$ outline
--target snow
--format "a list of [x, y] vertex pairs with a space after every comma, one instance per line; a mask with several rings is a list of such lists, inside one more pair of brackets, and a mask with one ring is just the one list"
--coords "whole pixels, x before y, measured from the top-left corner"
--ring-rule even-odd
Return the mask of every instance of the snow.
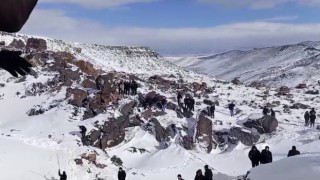
[[[33, 96], [22, 97], [30, 84], [39, 82], [43, 83], [54, 76], [49, 73], [42, 73], [40, 68], [35, 70], [40, 74], [38, 78], [28, 76], [26, 80], [18, 83], [5, 72], [0, 70], [0, 82], [6, 85], [0, 88], [0, 107], [1, 111], [0, 128], [0, 167], [3, 171], [0, 175], [0, 179], [18, 180], [23, 179], [41, 180], [46, 179], [58, 179], [57, 171], [60, 164], [60, 169], [67, 172], [69, 180], [91, 180], [100, 178], [110, 180], [116, 180], [118, 167], [111, 162], [110, 157], [115, 156], [121, 158], [129, 180], [137, 180], [150, 179], [154, 180], [175, 179], [178, 173], [186, 179], [193, 179], [197, 170], [202, 169], [207, 163], [214, 172], [214, 179], [225, 180], [232, 180], [250, 170], [251, 164], [247, 156], [250, 148], [241, 144], [233, 145], [228, 143], [222, 148], [215, 148], [209, 155], [199, 147], [189, 151], [177, 144], [177, 136], [171, 139], [168, 148], [161, 149], [153, 134], [146, 131], [141, 127], [127, 128], [125, 141], [115, 147], [106, 149], [106, 153], [94, 147], [81, 146], [78, 125], [85, 125], [89, 131], [94, 128], [93, 123], [103, 124], [110, 117], [118, 117], [122, 114], [117, 110], [108, 109], [106, 113], [84, 121], [72, 115], [74, 108], [65, 101], [66, 88], [53, 92], [48, 92]], [[317, 96], [304, 94], [304, 90], [292, 90], [293, 98], [277, 97], [275, 89], [263, 88], [259, 90], [239, 85], [233, 85], [229, 83], [222, 83], [211, 77], [184, 70], [160, 58], [146, 56], [145, 52], [150, 50], [142, 48], [132, 48], [139, 53], [142, 53], [141, 57], [135, 56], [126, 56], [119, 48], [113, 49], [111, 47], [79, 44], [47, 39], [50, 50], [63, 50], [67, 48], [71, 51], [75, 48], [82, 47], [82, 52], [77, 54], [78, 58], [83, 58], [106, 71], [117, 70], [136, 75], [140, 78], [145, 79], [152, 75], [168, 75], [173, 74], [181, 76], [186, 82], [206, 82], [209, 87], [214, 87], [214, 92], [208, 96], [210, 100], [219, 100], [220, 106], [216, 106], [215, 118], [211, 119], [214, 125], [212, 130], [226, 132], [233, 126], [238, 126], [250, 116], [256, 118], [260, 117], [262, 111], [259, 107], [263, 107], [267, 102], [280, 101], [280, 106], [274, 108], [279, 124], [275, 133], [262, 135], [257, 145], [260, 150], [268, 145], [274, 156], [274, 163], [258, 167], [251, 170], [250, 178], [259, 180], [268, 179], [292, 179], [300, 174], [310, 178], [319, 177], [319, 162], [320, 150], [319, 130], [304, 127], [303, 115], [306, 110], [291, 110], [291, 113], [284, 113], [283, 104], [291, 105], [293, 101], [306, 104], [320, 110], [320, 100]], [[199, 99], [195, 101], [202, 104], [197, 106], [193, 117], [179, 119], [174, 111], [166, 110], [166, 115], [157, 118], [162, 126], [166, 128], [174, 123], [178, 128], [187, 127], [188, 131], [181, 131], [181, 134], [195, 135], [196, 120], [199, 111], [207, 107], [203, 102], [203, 98]], [[93, 151], [98, 152], [97, 161], [108, 166], [104, 169], [99, 169], [85, 161], [82, 166], [75, 165], [74, 159]], [[38, 116], [28, 116], [27, 112], [36, 105], [47, 107], [53, 103], [58, 103], [58, 106]], [[227, 106], [232, 100], [242, 112], [231, 118]], [[175, 89], [163, 92], [155, 87], [155, 91], [168, 97], [169, 101], [176, 103]], [[302, 154], [300, 157], [286, 158], [288, 151], [294, 144]], [[148, 83], [140, 83], [144, 85], [138, 91], [144, 93], [150, 92]], [[120, 102], [120, 107], [136, 97], [130, 96]], [[270, 95], [265, 100], [260, 96], [266, 90], [270, 90]], [[3, 36], [6, 42], [11, 42], [13, 36]], [[131, 152], [132, 148], [143, 150], [135, 153]], [[15, 37], [24, 39], [28, 36], [18, 35]], [[232, 54], [243, 54], [244, 52], [233, 51]], [[270, 178], [270, 174], [280, 176]], [[222, 121], [222, 126], [217, 122]], [[294, 170], [289, 172], [288, 168]], [[314, 88], [319, 89], [319, 85]]]

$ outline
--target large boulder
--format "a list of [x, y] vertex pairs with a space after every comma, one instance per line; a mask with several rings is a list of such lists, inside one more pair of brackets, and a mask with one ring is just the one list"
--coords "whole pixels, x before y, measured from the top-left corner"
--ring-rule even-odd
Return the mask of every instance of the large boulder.
[[85, 88], [96, 89], [97, 87], [95, 82], [91, 80], [87, 79], [86, 79], [82, 82], [82, 86]]
[[47, 49], [47, 44], [46, 40], [42, 39], [34, 38], [29, 38], [27, 41], [26, 45], [26, 49], [28, 52], [33, 51], [46, 51]]
[[233, 144], [237, 144], [239, 142], [247, 146], [251, 146], [255, 144], [259, 140], [260, 136], [259, 135], [255, 135], [253, 134], [249, 131], [243, 129], [239, 127], [232, 127], [230, 130], [228, 138], [229, 142]]
[[289, 108], [292, 109], [309, 109], [312, 108], [308, 105], [307, 105], [300, 103], [296, 103], [294, 104]]
[[245, 123], [243, 123], [244, 126], [248, 128], [253, 128], [257, 130], [260, 134], [269, 133], [271, 133], [275, 131], [278, 125], [278, 121], [275, 117], [268, 115], [263, 116], [256, 114], [252, 114]]
[[306, 94], [317, 95], [319, 94], [319, 90], [310, 90], [306, 91]]
[[187, 136], [183, 136], [182, 141], [182, 143], [183, 147], [187, 150], [191, 150], [193, 147], [192, 137]]
[[212, 129], [213, 125], [212, 126], [212, 121], [206, 117], [204, 113], [201, 113], [198, 118], [197, 125], [196, 139], [198, 140], [199, 144], [202, 148], [206, 149], [207, 153], [210, 153], [213, 147], [213, 136], [212, 138], [213, 133]]
[[101, 90], [101, 98], [104, 103], [109, 104], [110, 102], [114, 103], [118, 101], [120, 96], [118, 92], [117, 91], [117, 85], [116, 83], [118, 79], [118, 77], [116, 73], [109, 73], [107, 74], [99, 75], [96, 80], [97, 88], [99, 90]]
[[303, 83], [302, 83], [297, 86], [295, 87], [298, 89], [302, 89], [307, 88], [307, 84]]
[[159, 142], [168, 141], [168, 140], [170, 133], [162, 126], [161, 125], [159, 121], [155, 118], [152, 118], [146, 125], [147, 130], [153, 134], [155, 135], [157, 141]]
[[80, 77], [79, 70], [75, 70], [75, 71], [70, 68], [63, 68], [65, 69], [60, 69], [59, 72], [60, 76], [59, 77], [59, 81], [64, 83], [67, 86], [71, 86], [74, 81], [80, 81]]
[[238, 85], [242, 84], [242, 83], [239, 78], [240, 77], [237, 77], [235, 78], [230, 82], [236, 85]]
[[9, 47], [20, 49], [24, 49], [26, 45], [25, 44], [21, 39], [18, 40], [14, 38], [13, 40], [9, 45]]
[[124, 105], [120, 108], [120, 112], [125, 116], [129, 116], [131, 113], [132, 115], [133, 109], [136, 105], [137, 103], [134, 101], [130, 101], [130, 102]]
[[288, 95], [290, 92], [290, 88], [286, 86], [281, 86], [283, 87], [280, 87], [278, 91], [278, 95]]
[[78, 67], [79, 67], [80, 70], [85, 73], [92, 76], [97, 77], [103, 73], [103, 71], [101, 69], [95, 68], [93, 64], [87, 61], [81, 60], [74, 62], [74, 64]]
[[86, 98], [87, 100], [87, 92], [83, 90], [75, 88], [75, 89], [72, 88], [68, 88], [67, 91], [67, 98], [69, 98], [69, 103], [72, 105], [79, 107], [83, 107], [83, 103], [84, 105]]

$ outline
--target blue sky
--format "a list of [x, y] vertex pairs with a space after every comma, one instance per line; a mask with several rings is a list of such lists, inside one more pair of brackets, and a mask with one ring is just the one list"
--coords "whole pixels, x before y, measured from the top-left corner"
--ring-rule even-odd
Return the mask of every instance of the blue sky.
[[236, 49], [246, 49], [256, 47], [276, 45], [312, 40], [320, 40], [319, 26], [320, 0], [90, 0], [41, 0], [23, 32], [73, 41], [114, 45], [149, 46], [164, 54], [184, 54], [213, 53]]

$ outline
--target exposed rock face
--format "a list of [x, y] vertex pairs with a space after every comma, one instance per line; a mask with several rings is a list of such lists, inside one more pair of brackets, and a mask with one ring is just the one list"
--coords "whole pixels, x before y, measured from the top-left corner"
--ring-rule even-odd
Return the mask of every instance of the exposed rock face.
[[102, 135], [101, 142], [97, 145], [102, 147], [99, 148], [104, 149], [116, 146], [123, 142], [125, 138], [125, 127], [121, 125], [123, 124], [121, 122], [111, 121], [109, 121], [104, 125], [102, 131], [105, 133]]
[[297, 86], [295, 87], [298, 89], [302, 89], [307, 88], [307, 85], [304, 83], [302, 83]]
[[290, 92], [290, 88], [286, 86], [282, 86], [282, 88], [281, 86], [278, 92], [278, 95], [288, 95]]
[[167, 109], [174, 110], [176, 110], [178, 106], [178, 105], [175, 104], [171, 102], [168, 102], [167, 105]]
[[258, 89], [259, 89], [266, 86], [265, 84], [259, 81], [255, 81], [251, 83], [247, 86], [250, 87], [252, 87]]
[[242, 84], [242, 83], [238, 77], [236, 78], [235, 78], [230, 82], [236, 85], [238, 85]]
[[152, 113], [153, 115], [152, 110], [153, 109], [148, 109], [143, 112], [141, 113], [143, 114], [141, 114], [144, 119], [147, 120], [152, 117]]
[[289, 108], [292, 109], [309, 109], [312, 108], [308, 105], [307, 105], [300, 103], [296, 103], [294, 104]]
[[66, 69], [61, 69], [59, 70], [60, 78], [59, 76], [59, 81], [65, 83], [66, 86], [70, 86], [72, 85], [74, 81], [80, 81], [80, 74], [79, 70], [74, 71], [70, 68], [64, 68]]
[[95, 82], [91, 80], [87, 79], [86, 79], [82, 82], [82, 86], [85, 88], [96, 89], [97, 87]]
[[206, 149], [207, 153], [210, 153], [213, 147], [212, 129], [213, 125], [212, 126], [212, 121], [205, 116], [204, 113], [201, 113], [198, 120], [197, 125], [196, 139], [198, 140], [199, 144], [202, 148]]
[[25, 44], [22, 40], [18, 39], [20, 40], [14, 39], [13, 40], [9, 45], [9, 47], [20, 49], [24, 49], [26, 45]]
[[247, 131], [239, 127], [232, 127], [230, 130], [228, 139], [230, 143], [235, 144], [237, 144], [239, 142], [247, 146], [251, 146], [255, 144], [259, 139], [260, 137], [259, 135], [255, 135], [253, 134], [249, 131]]
[[320, 90], [309, 90], [305, 92], [307, 93], [306, 94], [316, 95], [320, 94], [319, 91]]
[[87, 92], [83, 90], [79, 89], [75, 89], [69, 88], [67, 90], [67, 97], [72, 99], [69, 100], [69, 102], [70, 104], [78, 107], [83, 107], [84, 102], [87, 98]]
[[120, 112], [125, 116], [129, 116], [131, 113], [132, 115], [133, 109], [136, 105], [137, 103], [134, 101], [132, 101], [128, 103], [121, 107]]
[[81, 60], [77, 61], [74, 64], [83, 72], [94, 77], [97, 77], [103, 73], [104, 72], [100, 69], [96, 69], [93, 64], [87, 61]]
[[267, 133], [271, 133], [275, 131], [278, 125], [278, 123], [277, 119], [272, 116], [268, 115], [262, 116], [264, 117], [260, 117], [256, 115], [248, 118], [247, 123], [246, 121], [243, 125], [248, 128], [254, 128], [261, 134]]
[[182, 139], [182, 143], [183, 147], [187, 150], [191, 150], [193, 147], [192, 138], [188, 136], [184, 136]]
[[28, 52], [33, 51], [46, 51], [47, 49], [47, 44], [46, 40], [42, 39], [33, 38], [29, 38], [27, 41], [26, 45], [26, 49]]
[[103, 113], [106, 109], [106, 107], [104, 103], [102, 103], [101, 99], [101, 95], [96, 93], [96, 94], [89, 96], [87, 100], [88, 100], [86, 108], [87, 108], [85, 113], [83, 119], [88, 119], [94, 117], [99, 114]]
[[118, 78], [116, 73], [110, 73], [102, 75], [101, 76], [100, 74], [96, 80], [97, 88], [99, 90], [101, 90], [101, 98], [104, 103], [108, 104], [111, 102], [117, 102], [119, 98], [119, 94], [117, 91], [117, 84], [116, 86], [117, 78]]
[[26, 87], [25, 94], [27, 96], [34, 96], [38, 95], [47, 91], [47, 86], [41, 83], [34, 83], [30, 84], [30, 85]]
[[147, 130], [152, 133], [155, 134], [156, 138], [156, 139], [158, 142], [167, 141], [170, 134], [169, 133], [159, 122], [156, 118], [152, 118], [146, 125]]

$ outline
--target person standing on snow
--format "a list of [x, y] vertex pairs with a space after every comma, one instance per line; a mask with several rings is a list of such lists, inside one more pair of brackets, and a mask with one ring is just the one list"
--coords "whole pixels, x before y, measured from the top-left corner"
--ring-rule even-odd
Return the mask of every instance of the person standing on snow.
[[120, 167], [118, 173], [118, 180], [125, 180], [126, 178], [126, 172], [121, 168], [123, 167]]
[[178, 104], [180, 106], [182, 102], [181, 103], [182, 96], [180, 92], [179, 91], [177, 96]]
[[304, 115], [305, 122], [305, 126], [307, 126], [308, 127], [310, 123], [310, 115], [308, 111], [306, 111]]
[[269, 151], [269, 147], [267, 145], [263, 151], [262, 149], [260, 160], [261, 164], [264, 164], [271, 163], [273, 160], [271, 151]]
[[296, 156], [296, 155], [300, 155], [300, 153], [298, 150], [297, 151], [295, 146], [292, 146], [292, 148], [288, 153], [287, 157]]
[[195, 101], [196, 100], [192, 97], [190, 100], [190, 110], [193, 111], [194, 111]]
[[232, 103], [230, 103], [228, 107], [230, 111], [230, 114], [233, 118], [234, 114], [234, 111], [235, 105], [233, 101]]
[[205, 180], [205, 176], [203, 176], [202, 171], [200, 168], [196, 173], [196, 175], [194, 179], [195, 180]]
[[255, 167], [259, 165], [261, 153], [260, 152], [256, 147], [257, 146], [252, 146], [251, 150], [249, 151], [248, 156], [252, 163], [252, 167]]
[[210, 114], [211, 118], [214, 118], [215, 116], [215, 105], [213, 104], [211, 104], [210, 109]]
[[310, 127], [314, 127], [315, 122], [316, 118], [316, 112], [314, 108], [312, 108], [312, 110], [310, 112]]
[[85, 126], [79, 126], [80, 132], [82, 136], [82, 138], [85, 138], [87, 130]]
[[208, 165], [206, 165], [204, 166], [205, 170], [205, 180], [213, 180], [213, 174], [211, 169], [209, 169]]
[[60, 180], [67, 180], [67, 176], [65, 171], [64, 170], [62, 174], [61, 175], [60, 171], [59, 169], [58, 174], [60, 176]]
[[179, 180], [184, 180], [180, 174], [179, 173], [177, 177], [178, 179]]
[[164, 112], [167, 106], [167, 100], [164, 96], [161, 101], [162, 107], [162, 111]]

